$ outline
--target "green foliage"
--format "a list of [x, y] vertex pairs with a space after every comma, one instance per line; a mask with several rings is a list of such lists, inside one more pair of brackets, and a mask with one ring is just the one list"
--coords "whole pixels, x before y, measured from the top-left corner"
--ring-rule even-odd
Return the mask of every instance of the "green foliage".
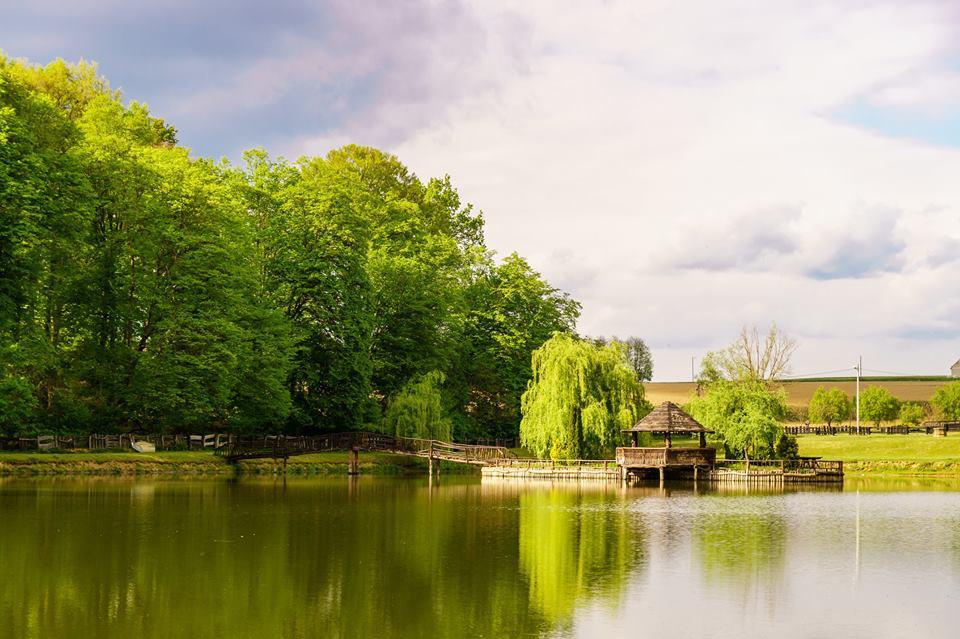
[[7, 377], [0, 380], [0, 431], [5, 435], [13, 435], [18, 427], [25, 425], [29, 420], [36, 406], [36, 398], [30, 385], [23, 377]]
[[755, 381], [734, 382], [730, 381], [719, 381], [710, 385], [706, 394], [693, 400], [689, 406], [690, 414], [717, 434], [731, 456], [759, 459], [771, 458], [777, 454], [776, 445], [783, 432], [781, 424], [787, 410], [785, 393], [782, 389], [772, 390], [763, 382]]
[[875, 386], [864, 389], [860, 395], [860, 414], [863, 419], [874, 422], [878, 427], [881, 422], [897, 419], [900, 408], [900, 401], [896, 398], [885, 387]]
[[564, 293], [551, 286], [519, 255], [511, 254], [499, 266], [486, 261], [465, 291], [466, 309], [463, 321], [463, 335], [457, 363], [448, 379], [455, 392], [454, 400], [466, 416], [462, 423], [462, 430], [496, 437], [515, 437], [520, 419], [521, 397], [531, 377], [531, 355], [556, 332], [572, 334], [581, 306]]
[[940, 418], [946, 420], [960, 420], [960, 380], [946, 385], [937, 390], [932, 399], [931, 403]]
[[522, 445], [535, 452], [536, 456], [557, 459], [597, 458], [607, 453], [619, 440], [621, 430], [633, 425], [641, 414], [649, 410], [635, 372], [626, 360], [624, 347], [615, 343], [600, 347], [589, 341], [578, 339], [563, 333], [557, 333], [532, 354], [533, 376], [522, 398], [523, 417], [520, 427]]
[[797, 439], [782, 432], [778, 437], [775, 444], [774, 449], [775, 458], [784, 460], [795, 459], [799, 458], [799, 445]]
[[442, 405], [441, 387], [445, 380], [444, 374], [439, 371], [432, 371], [422, 376], [419, 380], [409, 383], [390, 399], [384, 419], [384, 423], [388, 432], [397, 436], [448, 441], [452, 441], [451, 421], [445, 417]]
[[850, 412], [850, 401], [847, 395], [840, 389], [835, 387], [827, 390], [821, 385], [814, 393], [809, 404], [808, 416], [811, 421], [819, 423], [825, 423], [830, 426], [847, 418]]
[[498, 264], [483, 244], [483, 217], [461, 201], [448, 176], [422, 181], [392, 155], [352, 144], [322, 157], [289, 163], [258, 149], [246, 152], [242, 169], [195, 158], [177, 144], [176, 130], [136, 101], [125, 105], [92, 64], [56, 62], [42, 67], [0, 58], [0, 339], [7, 430], [221, 429], [239, 432], [352, 428], [379, 421], [389, 402], [432, 371], [441, 371], [448, 383], [435, 385], [459, 437], [513, 437], [518, 433], [520, 396], [530, 377], [530, 355], [556, 331], [572, 332], [580, 305], [549, 285], [516, 254]]
[[903, 402], [900, 407], [898, 418], [902, 425], [917, 426], [923, 421], [925, 412], [923, 405], [917, 402]]
[[653, 370], [653, 358], [649, 348], [643, 339], [638, 337], [629, 337], [625, 339], [614, 337], [609, 340], [603, 337], [593, 340], [600, 345], [604, 345], [610, 342], [618, 342], [624, 346], [626, 353], [626, 358], [636, 373], [639, 381], [643, 382], [652, 380]]

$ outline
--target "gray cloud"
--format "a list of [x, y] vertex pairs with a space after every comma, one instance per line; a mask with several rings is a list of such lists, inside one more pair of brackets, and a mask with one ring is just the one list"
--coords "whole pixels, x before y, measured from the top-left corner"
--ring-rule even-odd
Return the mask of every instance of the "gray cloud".
[[684, 234], [684, 251], [673, 263], [679, 268], [717, 271], [734, 270], [749, 270], [768, 266], [773, 262], [798, 251], [798, 241], [793, 223], [802, 212], [797, 208], [782, 206], [744, 214], [725, 221], [719, 226], [689, 229]]
[[[506, 16], [500, 24], [486, 25], [462, 2], [436, 4], [425, 0], [401, 3], [337, 0], [268, 3], [250, 0], [216, 0], [200, 3], [177, 0], [144, 4], [104, 0], [74, 5], [45, 1], [5, 6], [0, 35], [6, 54], [44, 63], [56, 57], [98, 61], [104, 74], [131, 99], [147, 102], [155, 113], [170, 120], [181, 131], [181, 140], [204, 155], [233, 155], [250, 146], [289, 147], [295, 140], [337, 132], [362, 142], [389, 147], [420, 126], [438, 117], [447, 103], [468, 92], [489, 90], [496, 80], [478, 64], [489, 52], [488, 28], [523, 29], [523, 24]], [[520, 60], [521, 48], [508, 53]]]
[[880, 273], [900, 272], [905, 266], [904, 251], [907, 242], [898, 234], [897, 225], [898, 213], [892, 211], [872, 210], [853, 217], [851, 226], [839, 230], [842, 235], [838, 238], [822, 236], [817, 241], [828, 248], [826, 256], [807, 267], [804, 274], [818, 280], [860, 278]]

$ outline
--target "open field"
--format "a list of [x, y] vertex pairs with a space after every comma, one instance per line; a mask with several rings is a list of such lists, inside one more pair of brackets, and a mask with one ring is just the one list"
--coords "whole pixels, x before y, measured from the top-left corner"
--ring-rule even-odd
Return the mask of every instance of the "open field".
[[[886, 388], [900, 400], [928, 402], [937, 390], [950, 382], [948, 378], [912, 380], [864, 378], [861, 382], [861, 389], [873, 386], [880, 386]], [[822, 385], [827, 388], [838, 387], [852, 397], [855, 393], [856, 384], [854, 380], [842, 379], [833, 381], [822, 380], [808, 381], [789, 381], [782, 384], [787, 394], [788, 404], [792, 406], [806, 406], [817, 388]], [[656, 405], [664, 401], [672, 401], [679, 404], [687, 403], [696, 392], [696, 384], [692, 382], [648, 382], [644, 384], [647, 400]]]

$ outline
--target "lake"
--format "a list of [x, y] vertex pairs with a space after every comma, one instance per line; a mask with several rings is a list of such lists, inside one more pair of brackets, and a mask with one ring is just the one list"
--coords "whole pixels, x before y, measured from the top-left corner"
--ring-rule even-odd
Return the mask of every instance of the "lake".
[[542, 484], [446, 477], [440, 480], [379, 478], [290, 480], [0, 479], [0, 637], [186, 637], [620, 637], [853, 638], [956, 637], [960, 618], [960, 484], [947, 480], [847, 481], [843, 488], [773, 492], [732, 486], [719, 491], [685, 484], [625, 488], [616, 483]]

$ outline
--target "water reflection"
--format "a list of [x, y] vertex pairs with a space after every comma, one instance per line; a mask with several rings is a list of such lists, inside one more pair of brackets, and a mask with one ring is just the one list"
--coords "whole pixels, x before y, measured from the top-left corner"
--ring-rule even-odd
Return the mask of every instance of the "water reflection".
[[623, 499], [604, 491], [586, 491], [561, 484], [551, 488], [523, 490], [520, 494], [519, 539], [521, 571], [530, 584], [530, 600], [536, 610], [553, 623], [564, 627], [572, 618], [575, 608], [597, 599], [615, 608], [621, 602], [628, 577], [642, 560], [644, 552], [644, 540], [638, 526], [634, 526], [624, 514]]
[[914, 490], [908, 481], [886, 491], [876, 482], [829, 489], [779, 491], [680, 484], [624, 487], [617, 483], [482, 482], [445, 477], [431, 487], [426, 480], [174, 481], [95, 479], [0, 480], [0, 637], [450, 637], [658, 635], [663, 636], [807, 637], [828, 635], [949, 637], [960, 618], [953, 602], [960, 593], [960, 492]]

